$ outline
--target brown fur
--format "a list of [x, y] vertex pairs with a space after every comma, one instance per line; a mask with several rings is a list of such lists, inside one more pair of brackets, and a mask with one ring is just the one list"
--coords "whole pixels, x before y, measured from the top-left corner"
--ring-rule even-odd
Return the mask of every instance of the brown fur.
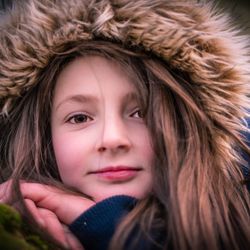
[[[131, 49], [153, 54], [165, 61], [146, 59], [144, 63], [148, 71], [153, 73], [155, 83], [162, 80], [174, 94], [175, 102], [171, 101], [171, 94], [167, 91], [160, 91], [160, 84], [152, 87], [160, 92], [154, 94], [149, 106], [151, 123], [155, 122], [157, 126], [152, 126], [152, 130], [159, 127], [163, 133], [155, 137], [155, 150], [164, 158], [158, 165], [162, 167], [154, 170], [157, 174], [155, 184], [156, 196], [164, 205], [164, 211], [169, 213], [168, 229], [171, 236], [176, 243], [177, 249], [188, 249], [189, 244], [194, 249], [200, 249], [200, 239], [215, 247], [206, 249], [219, 249], [217, 232], [226, 240], [229, 233], [232, 244], [239, 235], [241, 227], [245, 238], [249, 240], [249, 197], [246, 189], [241, 189], [239, 182], [243, 178], [239, 168], [240, 156], [234, 147], [246, 149], [239, 132], [245, 130], [243, 119], [247, 114], [250, 73], [247, 37], [239, 35], [239, 31], [233, 28], [228, 16], [217, 11], [212, 4], [201, 1], [141, 0], [134, 1], [128, 0], [27, 0], [2, 17], [0, 36], [0, 109], [2, 122], [7, 114], [13, 123], [12, 130], [6, 125], [4, 136], [15, 142], [20, 152], [10, 151], [11, 159], [15, 159], [26, 169], [33, 165], [37, 167], [38, 163], [28, 164], [21, 157], [28, 159], [28, 151], [24, 157], [25, 142], [30, 148], [35, 137], [42, 140], [46, 137], [41, 131], [38, 137], [32, 136], [32, 131], [38, 133], [41, 127], [34, 129], [34, 125], [41, 126], [39, 119], [44, 120], [44, 112], [36, 112], [31, 102], [23, 111], [21, 106], [15, 107], [15, 99], [28, 98], [29, 90], [44, 89], [51, 75], [46, 75], [46, 80], [40, 81], [45, 68], [53, 67], [52, 60], [55, 56], [69, 50], [69, 46], [79, 45], [85, 41], [106, 40], [121, 44]], [[123, 233], [133, 231], [125, 229], [138, 217], [150, 226], [158, 207], [146, 209], [150, 205], [141, 203], [119, 229], [113, 240], [126, 238]], [[183, 77], [181, 84], [172, 77], [165, 68], [166, 64]], [[44, 105], [46, 95], [42, 90], [39, 94], [43, 109], [50, 105]], [[159, 138], [164, 139], [164, 145], [172, 145], [163, 149]], [[40, 153], [40, 141], [34, 151]], [[10, 148], [0, 144], [5, 152]], [[31, 101], [37, 103], [33, 95]], [[14, 135], [8, 138], [9, 131]], [[4, 161], [1, 167], [8, 165]], [[14, 134], [18, 125], [17, 135]], [[13, 169], [15, 164], [9, 164]], [[117, 250], [117, 244], [112, 248]], [[151, 131], [154, 135], [158, 131]], [[241, 243], [247, 245], [249, 241]], [[44, 83], [36, 86], [38, 82]], [[36, 119], [30, 119], [33, 115]], [[166, 200], [166, 189], [168, 196]]]

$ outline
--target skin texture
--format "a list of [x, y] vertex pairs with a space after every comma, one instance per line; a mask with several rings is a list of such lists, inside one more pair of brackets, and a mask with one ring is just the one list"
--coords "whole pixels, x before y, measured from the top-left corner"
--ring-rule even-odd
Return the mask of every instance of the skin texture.
[[[97, 202], [114, 195], [124, 194], [133, 196], [137, 198], [143, 198], [151, 191], [152, 185], [151, 167], [153, 156], [149, 132], [144, 121], [136, 90], [128, 76], [122, 71], [121, 67], [101, 57], [93, 56], [79, 58], [70, 63], [60, 74], [56, 84], [51, 117], [52, 141], [60, 175], [63, 182], [93, 199], [89, 199], [62, 191], [58, 188], [38, 183], [29, 183], [22, 181], [20, 186], [24, 201], [37, 223], [68, 249], [84, 249], [68, 229], [68, 225], [72, 223], [79, 215], [87, 210]], [[12, 201], [10, 192], [12, 181], [10, 180], [0, 185], [0, 203], [7, 203], [19, 210], [20, 206], [17, 201]], [[92, 173], [107, 167], [119, 169], [115, 174], [111, 173], [111, 177], [102, 177], [98, 174]], [[135, 170], [130, 174], [130, 169]], [[126, 169], [120, 171], [120, 168]]]
[[[31, 183], [21, 182], [20, 185], [24, 200], [29, 210], [40, 227], [41, 227], [54, 237], [54, 239], [67, 248], [78, 250], [83, 249], [82, 245], [68, 229], [68, 225], [74, 221], [80, 214], [95, 204], [94, 202], [83, 197], [67, 193], [57, 188], [37, 183]], [[0, 185], [0, 203], [5, 203], [14, 207], [19, 211], [19, 204], [11, 199], [10, 190], [12, 181], [10, 180]]]
[[[56, 85], [52, 111], [52, 133], [53, 145], [61, 178], [64, 183], [91, 197], [97, 202], [114, 195], [123, 194], [129, 195], [139, 198], [145, 197], [150, 191], [152, 186], [151, 167], [153, 156], [149, 132], [142, 117], [142, 111], [137, 96], [136, 89], [122, 69], [116, 64], [101, 57], [95, 56], [87, 56], [89, 57], [77, 59], [68, 65], [59, 76]], [[135, 168], [140, 170], [130, 176], [129, 171], [117, 171], [115, 174], [110, 172], [103, 175], [94, 173], [100, 171], [108, 167], [117, 168]], [[125, 175], [129, 175], [128, 179]]]

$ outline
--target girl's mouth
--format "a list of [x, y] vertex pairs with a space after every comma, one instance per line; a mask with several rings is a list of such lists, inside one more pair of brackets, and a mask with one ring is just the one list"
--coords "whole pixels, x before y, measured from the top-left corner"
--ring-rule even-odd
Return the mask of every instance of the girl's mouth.
[[90, 172], [90, 174], [94, 174], [95, 175], [102, 180], [106, 181], [117, 182], [123, 182], [128, 181], [136, 177], [138, 173], [143, 169], [138, 167], [121, 166], [117, 166], [115, 167], [105, 167], [93, 172]]

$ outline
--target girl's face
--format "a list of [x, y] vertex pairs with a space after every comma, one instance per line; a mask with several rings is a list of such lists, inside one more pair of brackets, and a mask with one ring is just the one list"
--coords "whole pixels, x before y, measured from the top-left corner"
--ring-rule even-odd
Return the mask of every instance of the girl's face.
[[56, 84], [52, 110], [52, 140], [60, 175], [63, 183], [75, 188], [79, 191], [92, 197], [96, 202], [108, 197], [121, 194], [129, 195], [139, 198], [143, 198], [151, 191], [152, 183], [151, 167], [153, 159], [153, 154], [149, 132], [141, 115], [141, 109], [135, 88], [131, 81], [122, 68], [113, 62], [98, 56], [90, 56], [83, 58], [79, 58], [70, 63], [60, 74]]

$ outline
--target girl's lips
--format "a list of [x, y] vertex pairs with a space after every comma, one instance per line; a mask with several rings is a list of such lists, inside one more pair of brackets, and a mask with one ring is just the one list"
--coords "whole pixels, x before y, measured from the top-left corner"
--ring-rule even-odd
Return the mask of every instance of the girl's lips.
[[97, 175], [100, 179], [113, 182], [121, 182], [128, 181], [134, 178], [138, 173], [138, 172], [142, 170], [142, 168], [136, 168], [130, 167], [121, 166], [117, 167], [106, 167], [90, 173], [93, 174]]

